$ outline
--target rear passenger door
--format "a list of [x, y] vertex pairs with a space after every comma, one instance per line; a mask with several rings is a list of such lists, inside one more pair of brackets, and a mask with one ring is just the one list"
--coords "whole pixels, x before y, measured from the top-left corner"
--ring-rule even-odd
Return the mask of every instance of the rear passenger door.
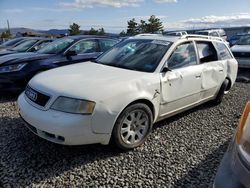
[[202, 85], [201, 100], [204, 100], [212, 97], [216, 95], [218, 90], [221, 86], [225, 78], [226, 72], [226, 67], [225, 63], [221, 60], [220, 60], [217, 52], [212, 42], [206, 41], [197, 41], [196, 43], [198, 54], [199, 59], [199, 63], [203, 66], [202, 71]]

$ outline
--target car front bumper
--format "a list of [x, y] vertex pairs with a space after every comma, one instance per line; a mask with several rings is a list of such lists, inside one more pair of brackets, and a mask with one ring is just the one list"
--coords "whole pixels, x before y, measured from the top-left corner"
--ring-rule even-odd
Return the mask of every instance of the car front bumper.
[[236, 59], [238, 63], [238, 67], [241, 68], [250, 68], [250, 58], [237, 58], [236, 56]]
[[237, 150], [237, 148], [234, 142], [232, 142], [232, 143], [228, 150], [225, 154], [218, 169], [214, 183], [214, 188], [250, 188], [250, 173], [249, 169], [245, 163], [243, 161], [240, 154]]
[[22, 118], [26, 123], [26, 125], [32, 132], [41, 137], [52, 142], [65, 145], [79, 145], [99, 143], [103, 144], [107, 144], [107, 142], [110, 138], [110, 134], [97, 134], [92, 131], [91, 125], [92, 115], [87, 115], [73, 114], [61, 112], [49, 109], [50, 110], [41, 110], [33, 106], [29, 103], [25, 97], [24, 92], [19, 96], [18, 101], [19, 113]]

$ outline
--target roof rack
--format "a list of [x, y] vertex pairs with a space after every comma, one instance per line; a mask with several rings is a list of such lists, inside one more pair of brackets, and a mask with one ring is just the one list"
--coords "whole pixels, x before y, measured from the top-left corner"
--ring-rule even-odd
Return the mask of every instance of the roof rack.
[[224, 42], [224, 39], [223, 39], [219, 37], [210, 36], [204, 35], [199, 35], [187, 34], [189, 35], [184, 35], [180, 37], [182, 39], [195, 38], [210, 39], [216, 40]]

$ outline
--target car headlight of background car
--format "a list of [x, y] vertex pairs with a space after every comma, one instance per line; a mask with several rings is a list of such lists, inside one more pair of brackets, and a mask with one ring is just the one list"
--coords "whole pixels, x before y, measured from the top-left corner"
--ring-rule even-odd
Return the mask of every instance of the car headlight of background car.
[[239, 125], [237, 131], [236, 138], [236, 142], [238, 146], [240, 154], [242, 155], [249, 164], [250, 166], [250, 102], [248, 102], [241, 117]]
[[51, 107], [51, 109], [55, 110], [69, 113], [82, 114], [92, 114], [95, 106], [95, 102], [85, 100], [69, 98], [67, 97], [58, 97]]
[[6, 66], [0, 67], [0, 73], [4, 73], [13, 72], [19, 71], [24, 68], [27, 64], [28, 63], [23, 63], [21, 64], [17, 64]]

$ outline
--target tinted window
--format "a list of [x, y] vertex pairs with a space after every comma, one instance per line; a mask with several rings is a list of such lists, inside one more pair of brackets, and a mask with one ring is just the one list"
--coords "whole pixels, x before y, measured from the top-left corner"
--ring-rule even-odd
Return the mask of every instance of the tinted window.
[[24, 39], [22, 38], [15, 38], [17, 39], [12, 39], [7, 41], [2, 44], [4, 46], [11, 46], [21, 41], [22, 40]]
[[212, 32], [208, 35], [212, 36], [219, 37], [218, 33], [216, 32]]
[[168, 67], [171, 69], [179, 68], [191, 65], [193, 65], [197, 64], [197, 58], [195, 50], [194, 45], [193, 43], [187, 43], [179, 45], [170, 57], [168, 61]]
[[250, 35], [248, 35], [240, 37], [240, 39], [237, 43], [237, 45], [250, 45]]
[[62, 38], [64, 39], [60, 39], [56, 40], [53, 42], [45, 46], [38, 51], [38, 53], [51, 54], [55, 54], [59, 53], [63, 51], [71, 45], [74, 41], [73, 39], [67, 38]]
[[151, 72], [155, 71], [161, 60], [171, 45], [172, 43], [164, 40], [136, 39], [129, 39], [131, 40], [126, 40], [118, 44], [108, 52], [103, 54], [102, 56], [98, 58], [96, 62], [110, 66], [139, 71], [147, 72]]
[[213, 61], [217, 61], [218, 60], [217, 53], [217, 52], [214, 47], [212, 43], [210, 42], [197, 42], [198, 56], [199, 54], [200, 63], [205, 63]]
[[224, 43], [214, 42], [216, 43], [214, 43], [219, 55], [219, 58], [222, 60], [231, 59], [232, 57], [232, 56], [228, 49]]
[[90, 53], [97, 52], [98, 52], [98, 45], [96, 40], [83, 40], [79, 42], [74, 45], [70, 48], [70, 51], [74, 51], [78, 54]]
[[112, 47], [118, 42], [114, 40], [103, 39], [99, 39], [101, 51], [104, 52], [111, 48]]
[[29, 51], [34, 52], [41, 49], [42, 48], [50, 43], [52, 41], [42, 41], [40, 42], [36, 44], [34, 44], [36, 45], [32, 47]]
[[26, 51], [34, 45], [38, 40], [34, 39], [30, 40], [28, 40], [24, 42], [23, 42], [12, 49], [13, 50], [19, 52], [25, 52]]

